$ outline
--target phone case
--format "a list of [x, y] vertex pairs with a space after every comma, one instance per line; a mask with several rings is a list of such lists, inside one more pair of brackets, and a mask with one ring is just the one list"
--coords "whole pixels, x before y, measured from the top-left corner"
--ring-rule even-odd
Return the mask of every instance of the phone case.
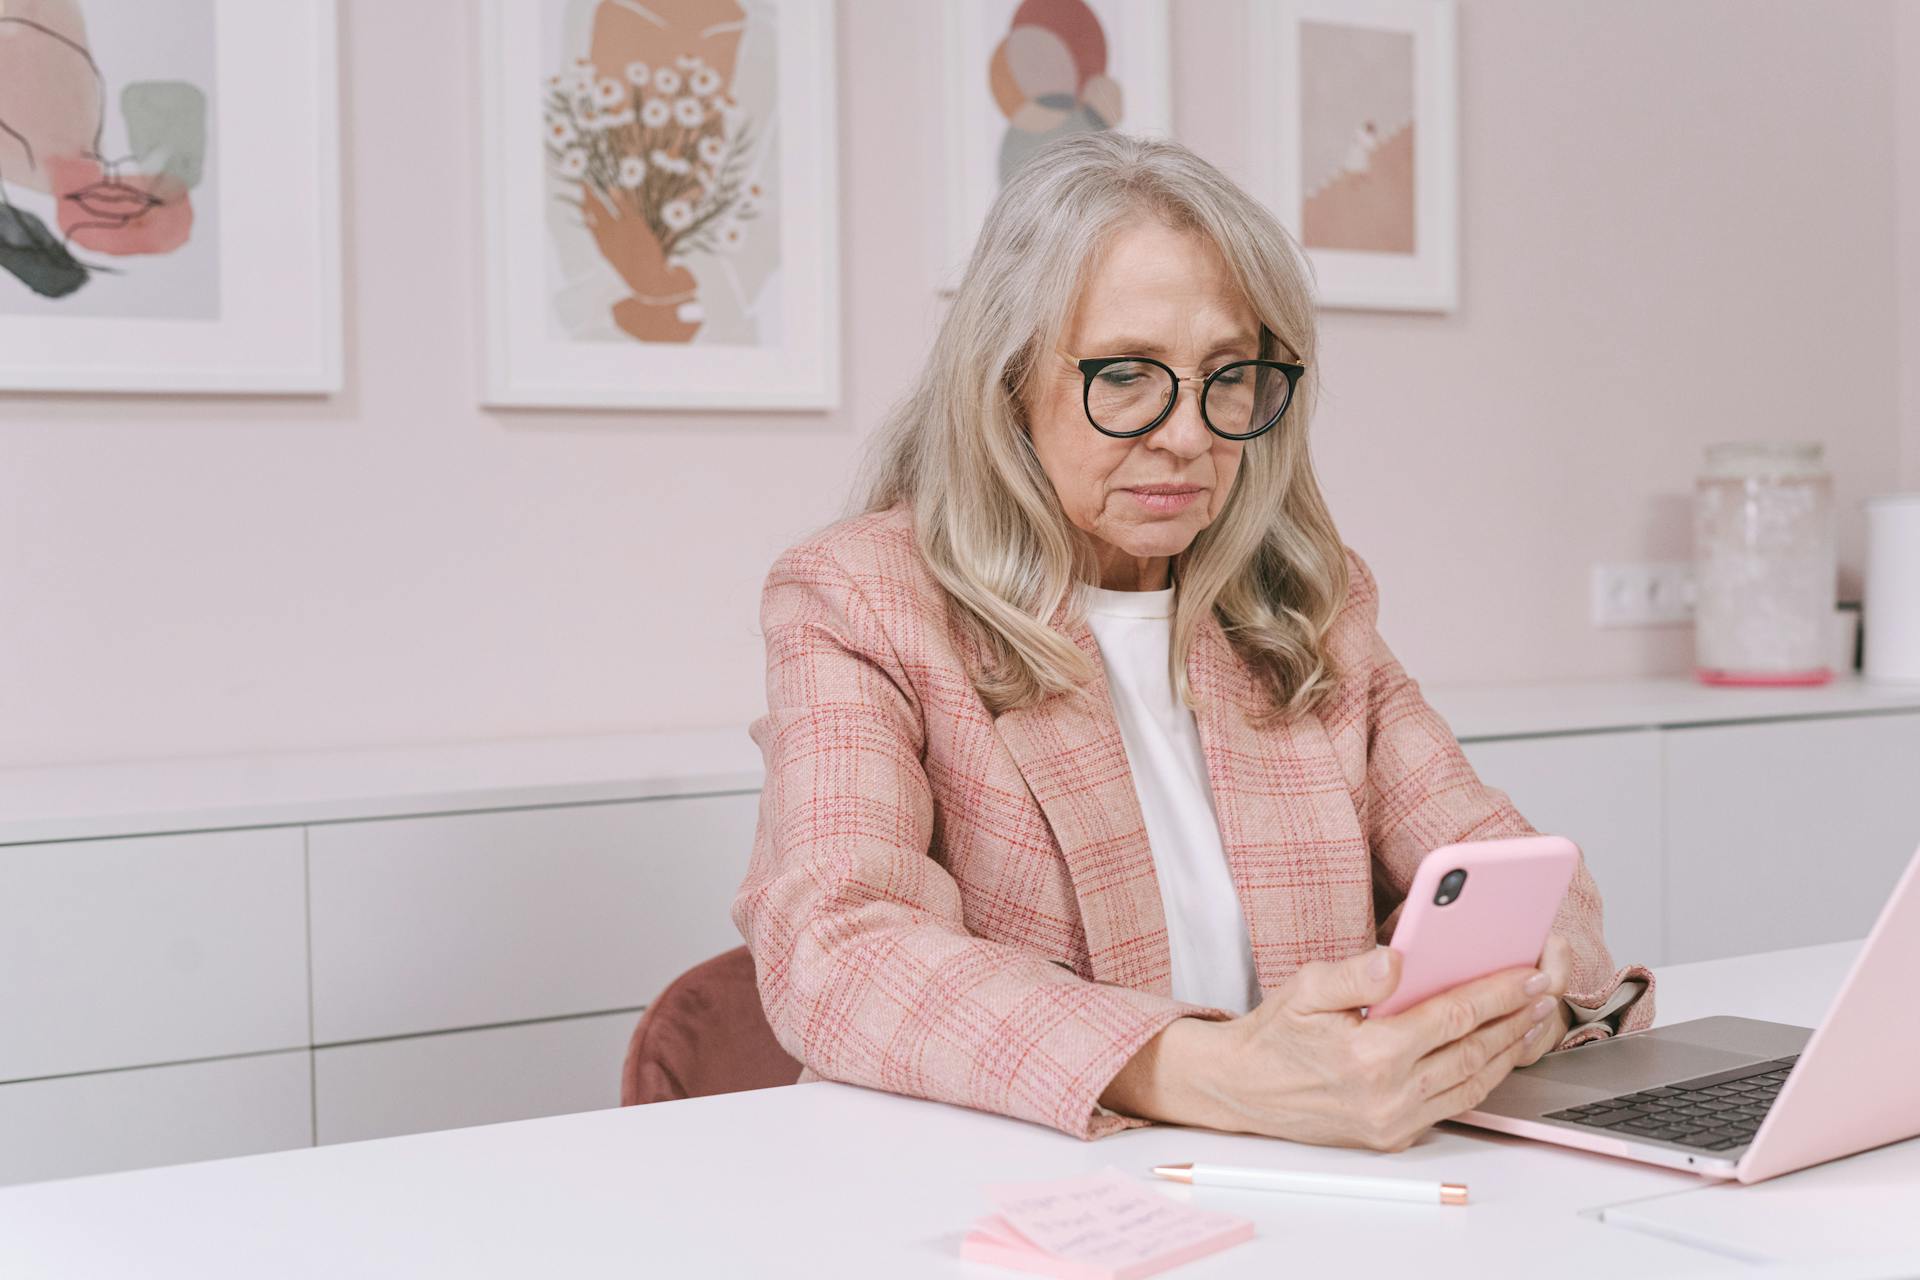
[[[1402, 955], [1401, 981], [1389, 997], [1367, 1010], [1367, 1016], [1388, 1016], [1460, 984], [1503, 969], [1537, 964], [1579, 858], [1575, 843], [1559, 836], [1531, 836], [1441, 846], [1425, 856], [1417, 869], [1390, 945]], [[1443, 877], [1458, 867], [1467, 873], [1457, 896], [1445, 906], [1433, 901]]]

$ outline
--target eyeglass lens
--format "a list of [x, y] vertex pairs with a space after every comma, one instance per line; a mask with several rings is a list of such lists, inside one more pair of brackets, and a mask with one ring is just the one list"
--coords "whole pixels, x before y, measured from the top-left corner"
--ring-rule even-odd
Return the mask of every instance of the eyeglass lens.
[[[1167, 409], [1178, 389], [1172, 375], [1158, 365], [1142, 360], [1115, 362], [1094, 373], [1086, 397], [1087, 412], [1099, 429], [1116, 433], [1141, 432]], [[1292, 384], [1280, 369], [1251, 362], [1237, 362], [1222, 367], [1205, 387], [1201, 408], [1204, 419], [1218, 434], [1243, 435], [1270, 425], [1286, 407]]]

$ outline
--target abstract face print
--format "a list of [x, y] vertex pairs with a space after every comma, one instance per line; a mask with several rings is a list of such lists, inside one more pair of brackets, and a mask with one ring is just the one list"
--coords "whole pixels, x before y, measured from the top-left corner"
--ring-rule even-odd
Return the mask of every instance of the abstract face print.
[[218, 275], [208, 208], [212, 174], [210, 99], [215, 55], [213, 0], [0, 0], [0, 312], [213, 318], [218, 311]]

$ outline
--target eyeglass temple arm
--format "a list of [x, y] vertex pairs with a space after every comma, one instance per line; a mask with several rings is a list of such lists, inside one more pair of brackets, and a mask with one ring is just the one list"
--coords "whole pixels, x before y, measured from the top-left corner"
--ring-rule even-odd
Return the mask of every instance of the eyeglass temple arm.
[[[1055, 348], [1055, 354], [1070, 367], [1077, 369], [1082, 358], [1074, 356], [1060, 348]], [[1203, 381], [1211, 374], [1199, 374], [1182, 377], [1176, 374], [1174, 379], [1178, 382], [1188, 382]], [[1286, 343], [1280, 342], [1292, 359], [1283, 363], [1304, 364], [1303, 360]]]

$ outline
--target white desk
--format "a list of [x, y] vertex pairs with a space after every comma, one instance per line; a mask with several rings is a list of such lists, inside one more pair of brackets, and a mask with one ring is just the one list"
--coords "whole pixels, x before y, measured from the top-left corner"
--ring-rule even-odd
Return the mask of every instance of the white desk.
[[[1463, 1209], [1167, 1187], [1168, 1192], [1254, 1217], [1258, 1239], [1174, 1273], [1186, 1277], [1326, 1275], [1365, 1259], [1368, 1274], [1444, 1276], [1752, 1274], [1743, 1261], [1598, 1220], [1596, 1209], [1706, 1189], [1688, 1175], [1441, 1125], [1404, 1153], [1385, 1155], [1154, 1126], [1086, 1144], [1033, 1125], [838, 1085], [819, 1084], [672, 1104], [606, 1111], [0, 1190], [0, 1276], [108, 1277], [495, 1276], [1003, 1276], [1009, 1273], [957, 1261], [958, 1233], [985, 1207], [979, 1189], [990, 1181], [1058, 1176], [1110, 1164], [1138, 1172], [1159, 1161], [1208, 1160], [1425, 1176], [1470, 1183], [1474, 1203]], [[1669, 968], [1658, 975], [1663, 1022], [1719, 1011], [1816, 1022], [1857, 943]], [[1920, 1169], [1920, 1141], [1879, 1154]]]

